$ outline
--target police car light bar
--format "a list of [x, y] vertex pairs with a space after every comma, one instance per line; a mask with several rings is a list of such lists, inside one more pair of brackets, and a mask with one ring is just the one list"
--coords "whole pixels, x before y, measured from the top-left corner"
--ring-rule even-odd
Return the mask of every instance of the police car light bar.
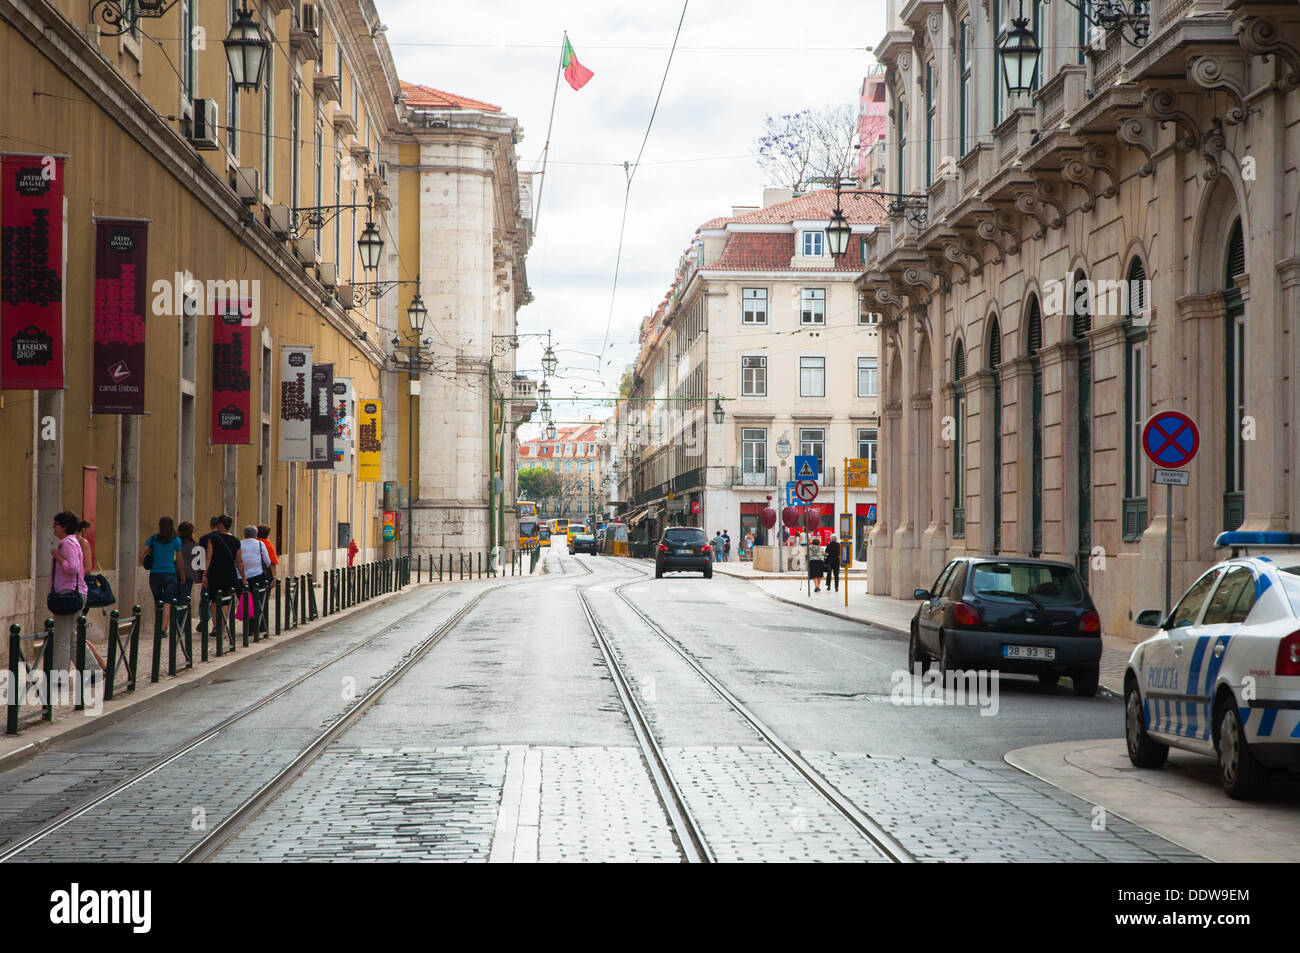
[[1274, 532], [1222, 532], [1216, 538], [1214, 544], [1215, 548], [1228, 547], [1238, 548], [1250, 546], [1272, 548], [1300, 548], [1300, 533]]

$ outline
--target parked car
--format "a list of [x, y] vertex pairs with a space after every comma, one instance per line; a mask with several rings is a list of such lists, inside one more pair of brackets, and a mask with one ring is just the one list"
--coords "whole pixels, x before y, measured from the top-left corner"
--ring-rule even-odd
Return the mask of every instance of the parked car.
[[1132, 763], [1139, 768], [1159, 768], [1164, 764], [1171, 746], [1217, 758], [1221, 783], [1230, 797], [1247, 800], [1265, 794], [1276, 770], [1300, 766], [1300, 533], [1221, 533], [1214, 545], [1231, 549], [1232, 556], [1215, 564], [1189, 587], [1167, 618], [1160, 609], [1147, 609], [1135, 621], [1159, 631], [1134, 649], [1126, 669], [1124, 685], [1127, 750]]
[[599, 551], [595, 537], [589, 534], [583, 534], [579, 533], [572, 536], [568, 545], [570, 555], [575, 555], [581, 552], [586, 552], [596, 556]]
[[922, 601], [912, 622], [909, 643], [909, 667], [936, 665], [946, 675], [949, 670], [982, 669], [1037, 676], [1042, 683], [1055, 684], [1063, 675], [1071, 678], [1075, 695], [1088, 697], [1097, 693], [1102, 646], [1100, 617], [1076, 568], [1066, 563], [1016, 557], [962, 557], [949, 562], [930, 589], [916, 589], [913, 596]]
[[684, 571], [701, 571], [706, 579], [712, 577], [714, 555], [713, 548], [702, 529], [691, 527], [670, 527], [664, 531], [657, 545], [655, 555], [655, 576], [660, 579], [665, 572]]

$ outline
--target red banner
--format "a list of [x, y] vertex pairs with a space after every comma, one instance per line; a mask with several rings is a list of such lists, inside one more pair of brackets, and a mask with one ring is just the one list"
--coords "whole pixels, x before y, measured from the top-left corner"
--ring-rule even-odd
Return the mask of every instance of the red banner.
[[214, 311], [212, 389], [212, 445], [245, 445], [251, 443], [251, 408], [250, 381], [252, 325], [251, 321], [252, 301], [217, 301]]
[[141, 414], [145, 413], [146, 341], [145, 316], [147, 279], [147, 222], [101, 220], [96, 223], [95, 296], [92, 412], [100, 414]]
[[0, 371], [0, 389], [61, 389], [64, 384], [63, 338], [63, 265], [64, 243], [63, 180], [64, 160], [56, 157], [6, 155], [0, 161]]

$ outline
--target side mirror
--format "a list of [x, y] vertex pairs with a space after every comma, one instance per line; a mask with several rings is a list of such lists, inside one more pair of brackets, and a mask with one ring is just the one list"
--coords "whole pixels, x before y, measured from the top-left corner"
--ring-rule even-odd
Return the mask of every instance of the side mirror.
[[923, 601], [930, 600], [932, 597], [930, 592], [926, 589], [916, 588], [913, 594], [914, 599]]
[[1135, 619], [1135, 623], [1139, 626], [1151, 628], [1160, 628], [1163, 620], [1163, 614], [1161, 610], [1157, 609], [1147, 609], [1140, 612]]

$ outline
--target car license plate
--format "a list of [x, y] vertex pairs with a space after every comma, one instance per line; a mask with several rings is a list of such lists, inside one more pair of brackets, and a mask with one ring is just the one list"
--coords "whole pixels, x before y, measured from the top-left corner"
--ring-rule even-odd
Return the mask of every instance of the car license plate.
[[1042, 660], [1054, 660], [1056, 656], [1055, 648], [1027, 646], [1003, 645], [1003, 658]]
[[682, 555], [693, 555], [693, 550], [689, 549], [677, 549], [675, 554]]

